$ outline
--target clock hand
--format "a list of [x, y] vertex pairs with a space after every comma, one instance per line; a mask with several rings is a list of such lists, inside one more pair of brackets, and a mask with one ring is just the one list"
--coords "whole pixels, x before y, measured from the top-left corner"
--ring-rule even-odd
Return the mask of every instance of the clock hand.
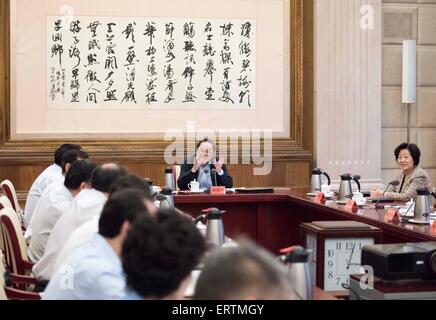
[[350, 266], [351, 260], [353, 256], [356, 244], [357, 243], [354, 243], [349, 259], [348, 263], [347, 264], [347, 270], [348, 270]]

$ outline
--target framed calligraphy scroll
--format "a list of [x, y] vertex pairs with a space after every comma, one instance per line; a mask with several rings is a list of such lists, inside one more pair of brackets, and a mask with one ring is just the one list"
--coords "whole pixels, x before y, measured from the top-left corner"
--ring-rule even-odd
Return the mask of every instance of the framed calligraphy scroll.
[[0, 3], [1, 22], [0, 101], [2, 123], [0, 142], [0, 161], [14, 160], [28, 162], [32, 159], [49, 159], [54, 146], [64, 140], [80, 142], [103, 159], [114, 159], [159, 161], [168, 142], [164, 142], [164, 133], [175, 129], [185, 133], [191, 129], [212, 131], [267, 130], [272, 131], [274, 159], [285, 160], [309, 160], [311, 155], [303, 146], [304, 107], [303, 103], [304, 13], [304, 0], [224, 0], [220, 1], [176, 0], [161, 1], [147, 0], [103, 1], [82, 1], [40, 0], [45, 4], [34, 7], [33, 0], [7, 0]]
[[132, 17], [125, 18], [85, 16], [67, 18], [60, 16], [50, 16], [47, 20], [47, 80], [47, 109], [61, 108], [76, 111], [91, 108], [102, 111], [115, 108], [128, 112], [133, 108], [138, 109], [146, 114], [149, 109], [158, 108], [167, 111], [177, 109], [209, 110], [219, 108], [224, 110], [251, 109], [255, 110], [256, 102], [256, 19], [216, 19]]

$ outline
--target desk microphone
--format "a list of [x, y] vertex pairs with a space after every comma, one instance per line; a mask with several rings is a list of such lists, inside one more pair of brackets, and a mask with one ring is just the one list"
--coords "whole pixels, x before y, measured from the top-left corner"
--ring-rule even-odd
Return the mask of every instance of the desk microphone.
[[214, 167], [212, 170], [212, 184], [213, 186], [217, 186], [217, 181], [216, 170]]
[[375, 204], [375, 208], [377, 209], [379, 208], [383, 209], [385, 207], [383, 206], [378, 205], [380, 201], [383, 197], [384, 195], [387, 191], [390, 185], [391, 186], [397, 186], [401, 183], [397, 180], [392, 180], [394, 181], [390, 181], [384, 191], [378, 198]]
[[211, 160], [211, 165], [210, 163], [211, 169], [212, 176], [211, 174], [212, 180], [212, 184], [213, 186], [217, 186], [217, 177], [216, 172], [215, 163], [219, 161], [219, 157], [217, 156]]
[[[211, 174], [212, 186], [217, 186], [217, 183], [216, 170], [213, 163], [212, 165], [211, 163]], [[210, 169], [206, 168], [205, 167], [204, 172], [207, 176], [209, 174], [209, 170]]]

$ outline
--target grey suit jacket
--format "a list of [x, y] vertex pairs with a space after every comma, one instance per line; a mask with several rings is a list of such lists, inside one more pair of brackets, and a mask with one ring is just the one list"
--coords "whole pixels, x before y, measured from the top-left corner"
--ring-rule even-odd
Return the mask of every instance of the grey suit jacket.
[[415, 198], [417, 194], [417, 189], [422, 189], [426, 188], [431, 184], [430, 179], [428, 175], [422, 168], [417, 166], [414, 169], [410, 175], [405, 176], [405, 178], [401, 193], [399, 192], [404, 176], [403, 172], [399, 175], [398, 179], [401, 183], [397, 186], [390, 186], [386, 192], [384, 197], [402, 201], [406, 201], [410, 199]]

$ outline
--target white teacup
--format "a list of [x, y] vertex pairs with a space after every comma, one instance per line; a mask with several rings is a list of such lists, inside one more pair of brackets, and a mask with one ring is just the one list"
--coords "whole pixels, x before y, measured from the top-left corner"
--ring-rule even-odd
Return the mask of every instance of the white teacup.
[[330, 198], [334, 196], [334, 194], [331, 190], [331, 186], [327, 184], [323, 184], [321, 187], [321, 192], [324, 193], [325, 197]]
[[366, 204], [366, 200], [361, 192], [353, 192], [353, 196], [352, 199], [357, 202], [355, 203], [358, 205], [364, 205]]
[[323, 184], [321, 187], [321, 193], [322, 191], [325, 195], [329, 195], [331, 193], [331, 189], [330, 185], [326, 184]]
[[195, 181], [191, 181], [188, 185], [189, 190], [193, 192], [199, 192], [200, 190], [200, 186], [199, 182], [198, 182], [194, 180]]

